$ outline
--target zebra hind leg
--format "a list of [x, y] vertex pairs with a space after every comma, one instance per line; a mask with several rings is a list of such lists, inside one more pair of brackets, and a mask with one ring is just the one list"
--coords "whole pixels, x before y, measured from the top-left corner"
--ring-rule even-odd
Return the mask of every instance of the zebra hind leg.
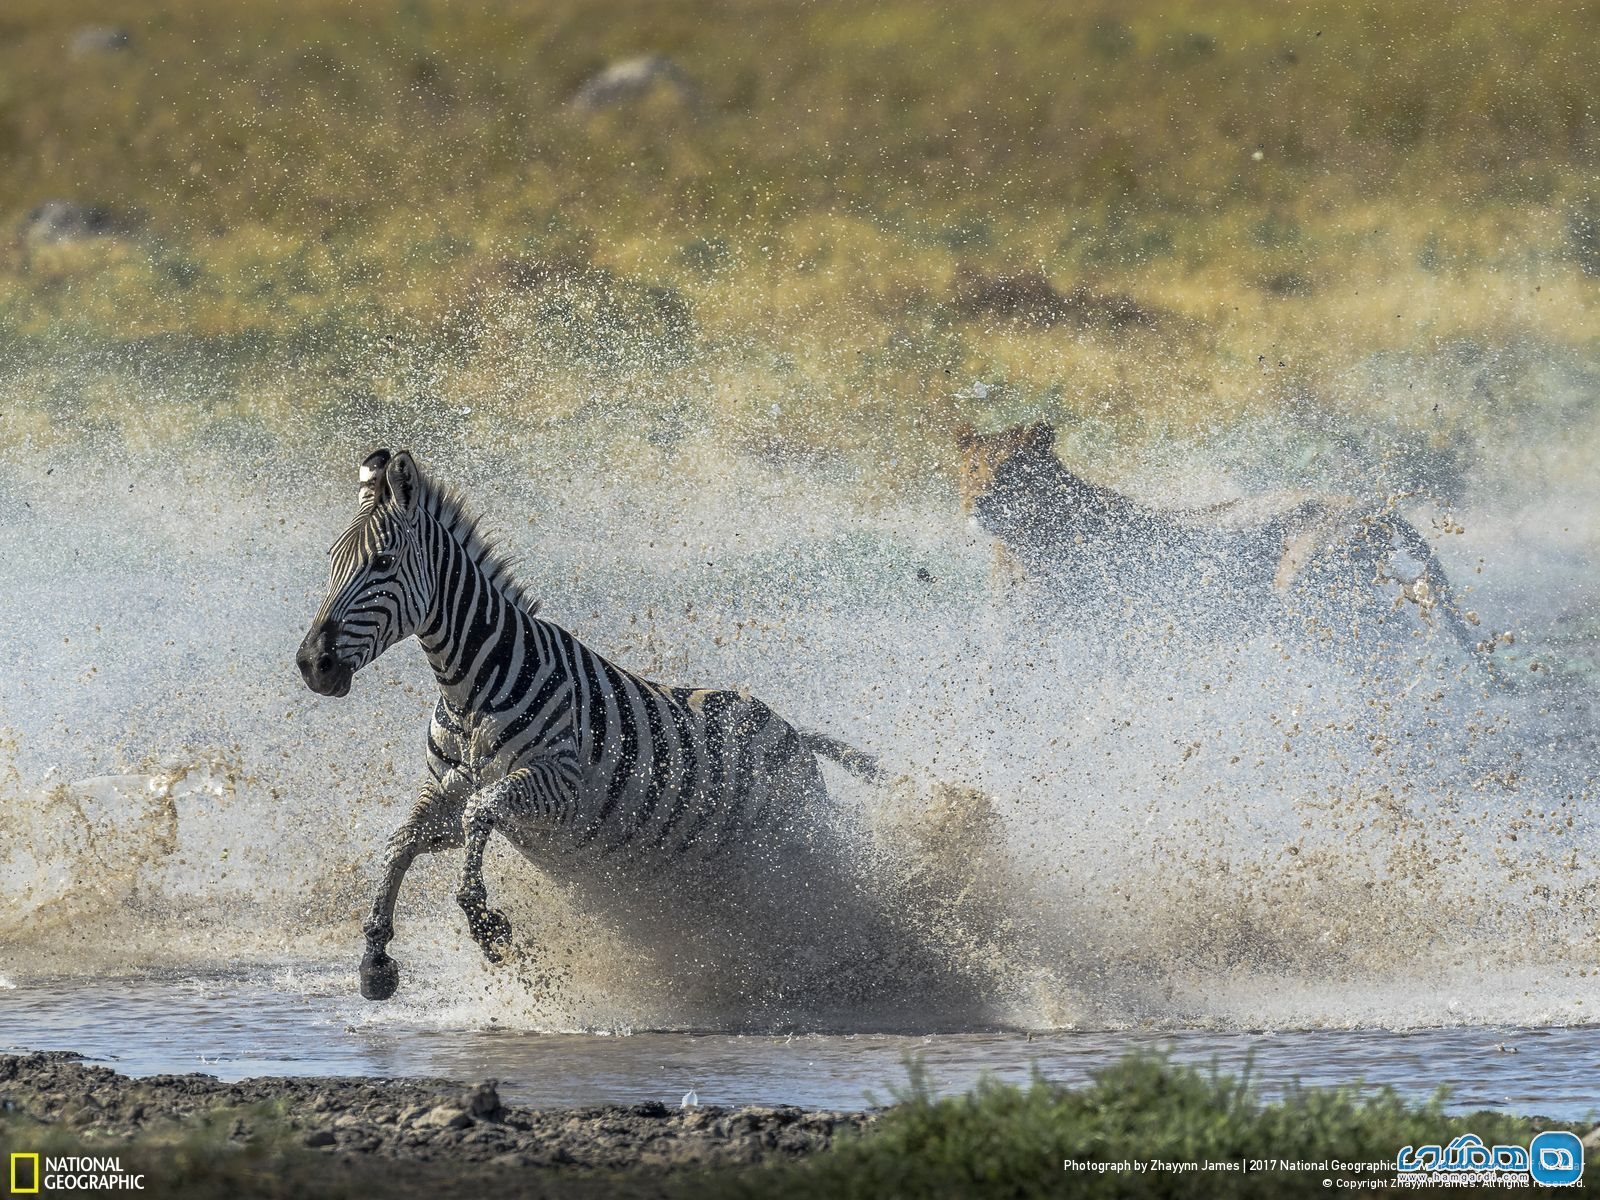
[[509, 821], [514, 826], [535, 815], [558, 821], [564, 814], [564, 807], [557, 798], [563, 793], [564, 764], [542, 763], [535, 767], [521, 769], [473, 795], [467, 805], [464, 821], [466, 851], [457, 900], [466, 917], [473, 937], [491, 963], [503, 962], [511, 942], [511, 925], [502, 912], [489, 906], [482, 868], [486, 844], [498, 821]]
[[457, 900], [466, 917], [472, 935], [490, 962], [498, 964], [503, 961], [511, 940], [511, 926], [503, 913], [488, 906], [486, 886], [482, 875], [482, 859], [489, 835], [493, 830], [493, 820], [487, 805], [474, 805], [469, 809], [466, 825], [466, 855], [461, 883], [457, 893]]

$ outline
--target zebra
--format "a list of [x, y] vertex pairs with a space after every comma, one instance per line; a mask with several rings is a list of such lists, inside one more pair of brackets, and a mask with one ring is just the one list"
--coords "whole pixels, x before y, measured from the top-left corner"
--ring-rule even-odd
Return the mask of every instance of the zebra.
[[[727, 879], [736, 867], [751, 870], [780, 905], [822, 897], [820, 872], [848, 857], [839, 830], [823, 816], [827, 795], [819, 755], [870, 782], [886, 776], [875, 757], [827, 735], [799, 730], [748, 692], [665, 686], [625, 671], [543, 616], [457, 494], [427, 477], [409, 452], [379, 449], [359, 465], [357, 516], [331, 548], [327, 592], [296, 655], [298, 667], [311, 691], [333, 698], [349, 694], [353, 675], [406, 638], [417, 637], [440, 687], [426, 743], [426, 775], [409, 816], [388, 841], [379, 884], [363, 929], [367, 945], [358, 972], [363, 997], [386, 1001], [399, 987], [399, 966], [387, 952], [402, 878], [419, 855], [465, 847], [457, 898], [475, 941], [492, 964], [505, 959], [512, 933], [506, 916], [488, 903], [482, 860], [491, 834], [498, 831], [528, 860], [552, 873], [584, 874], [610, 884], [671, 870], [675, 878]], [[819, 921], [835, 912], [826, 901], [812, 906]]]

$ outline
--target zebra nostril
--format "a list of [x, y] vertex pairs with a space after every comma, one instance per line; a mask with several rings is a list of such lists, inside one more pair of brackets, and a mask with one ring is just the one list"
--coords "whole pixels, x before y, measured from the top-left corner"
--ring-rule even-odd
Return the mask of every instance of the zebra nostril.
[[335, 659], [331, 654], [325, 652], [319, 655], [315, 663], [316, 669], [319, 674], [325, 674], [333, 669]]

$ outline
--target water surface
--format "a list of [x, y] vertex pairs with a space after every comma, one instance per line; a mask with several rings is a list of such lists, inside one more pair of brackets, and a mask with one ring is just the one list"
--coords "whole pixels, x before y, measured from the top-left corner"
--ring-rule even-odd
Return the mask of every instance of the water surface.
[[403, 1018], [395, 1019], [347, 992], [334, 974], [289, 974], [272, 983], [230, 974], [22, 982], [0, 993], [0, 1048], [71, 1049], [128, 1075], [200, 1072], [227, 1080], [266, 1075], [358, 1075], [498, 1078], [507, 1100], [536, 1106], [565, 1107], [658, 1100], [675, 1106], [691, 1088], [704, 1105], [776, 1104], [845, 1109], [886, 1102], [907, 1082], [907, 1062], [920, 1060], [934, 1089], [944, 1092], [967, 1090], [985, 1075], [1024, 1083], [1034, 1069], [1060, 1084], [1080, 1085], [1130, 1051], [1166, 1051], [1179, 1061], [1249, 1076], [1268, 1097], [1292, 1087], [1389, 1086], [1412, 1098], [1426, 1098], [1443, 1085], [1451, 1110], [1496, 1109], [1574, 1121], [1600, 1117], [1600, 1026], [1246, 1031], [1162, 1030], [1003, 1032], [937, 1035], [736, 1035], [714, 1032], [657, 1031], [626, 1034], [541, 1033], [499, 1028], [442, 1028]]

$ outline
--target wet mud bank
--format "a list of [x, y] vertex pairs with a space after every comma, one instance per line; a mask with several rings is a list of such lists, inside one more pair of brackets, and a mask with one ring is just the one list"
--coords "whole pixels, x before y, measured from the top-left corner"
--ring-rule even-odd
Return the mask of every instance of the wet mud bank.
[[75, 1139], [112, 1153], [115, 1144], [206, 1125], [241, 1147], [261, 1137], [285, 1140], [332, 1157], [403, 1162], [606, 1172], [751, 1165], [794, 1160], [828, 1148], [840, 1133], [861, 1131], [874, 1122], [874, 1114], [765, 1106], [670, 1108], [657, 1102], [551, 1111], [503, 1105], [492, 1082], [470, 1085], [442, 1079], [320, 1078], [257, 1078], [228, 1083], [203, 1074], [132, 1077], [82, 1062], [72, 1053], [53, 1051], [0, 1056], [0, 1110], [18, 1137], [17, 1122], [54, 1137]]

